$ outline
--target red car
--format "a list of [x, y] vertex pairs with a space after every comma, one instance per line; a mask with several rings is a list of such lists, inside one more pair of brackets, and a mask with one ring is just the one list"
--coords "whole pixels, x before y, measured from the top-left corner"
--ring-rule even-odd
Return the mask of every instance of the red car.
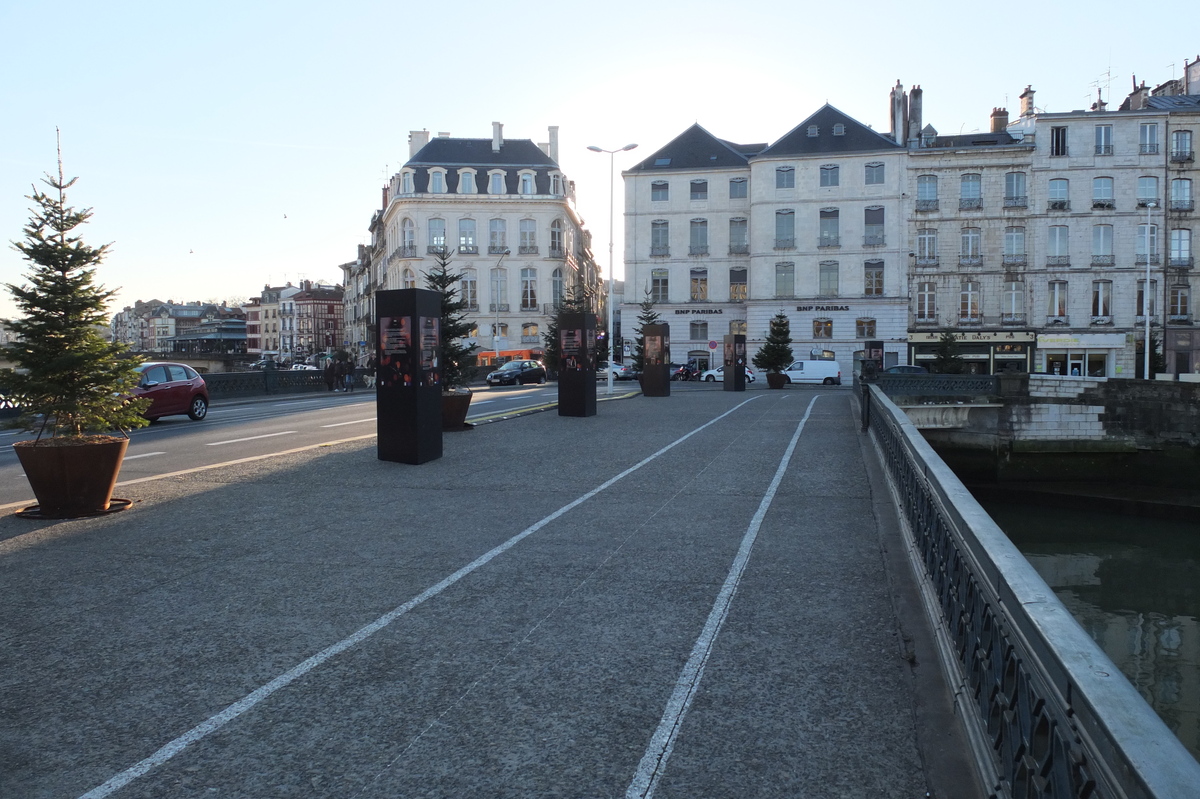
[[193, 420], [203, 420], [207, 415], [209, 398], [205, 382], [202, 376], [189, 366], [177, 363], [150, 362], [138, 365], [137, 370], [143, 376], [133, 393], [135, 397], [150, 398], [152, 402], [143, 415], [152, 421], [164, 416], [186, 414]]

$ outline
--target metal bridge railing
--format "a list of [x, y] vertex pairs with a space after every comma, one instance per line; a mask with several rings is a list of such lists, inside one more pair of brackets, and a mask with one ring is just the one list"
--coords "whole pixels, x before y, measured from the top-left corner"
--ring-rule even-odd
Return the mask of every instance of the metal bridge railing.
[[909, 421], [876, 385], [861, 384], [861, 419], [880, 453], [909, 538], [909, 556], [920, 578], [926, 609], [939, 631], [944, 669], [959, 698], [956, 704], [970, 732], [979, 768], [995, 794], [1008, 797], [1062, 797], [1098, 799], [1177, 799], [1200, 796], [1200, 765], [1152, 710]]

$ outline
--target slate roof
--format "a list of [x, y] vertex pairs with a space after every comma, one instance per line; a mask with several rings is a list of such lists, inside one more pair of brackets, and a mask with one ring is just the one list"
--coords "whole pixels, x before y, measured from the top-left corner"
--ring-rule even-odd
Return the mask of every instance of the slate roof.
[[733, 143], [717, 138], [697, 123], [694, 124], [670, 142], [630, 169], [626, 172], [652, 172], [660, 170], [698, 169], [744, 167], [748, 165], [748, 158], [760, 152], [765, 145], [757, 144], [745, 145]]
[[936, 148], [966, 148], [984, 146], [998, 146], [1023, 143], [1021, 140], [1005, 132], [996, 133], [992, 132], [982, 132], [969, 134], [938, 136], [929, 147]]
[[1195, 108], [1200, 108], [1200, 95], [1172, 95], [1170, 96], [1152, 96], [1146, 99], [1146, 105], [1152, 108], [1167, 110]]
[[544, 168], [555, 169], [559, 166], [530, 139], [503, 139], [499, 152], [493, 152], [491, 138], [478, 139], [438, 137], [432, 139], [413, 156], [405, 165], [411, 167], [429, 166], [512, 167]]
[[[902, 145], [866, 126], [827, 103], [760, 154], [764, 156], [775, 156], [829, 154], [904, 149]], [[845, 126], [844, 135], [833, 136], [833, 128], [837, 123]], [[816, 124], [819, 135], [808, 136], [808, 127]]]

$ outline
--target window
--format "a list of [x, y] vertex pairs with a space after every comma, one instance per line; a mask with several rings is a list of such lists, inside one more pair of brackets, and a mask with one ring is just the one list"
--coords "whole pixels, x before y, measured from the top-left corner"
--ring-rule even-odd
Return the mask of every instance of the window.
[[490, 312], [504, 311], [508, 311], [507, 295], [507, 269], [493, 267], [490, 271], [490, 283], [492, 294], [492, 301], [489, 308]]
[[507, 244], [506, 221], [502, 219], [492, 219], [489, 223], [489, 254], [502, 254], [507, 248]]
[[1062, 127], [1052, 127], [1050, 141], [1050, 156], [1066, 156], [1069, 154], [1068, 145], [1068, 128], [1064, 126]]
[[933, 175], [920, 175], [917, 180], [917, 203], [916, 210], [920, 211], [925, 210], [936, 210], [938, 207], [938, 183], [937, 176]]
[[747, 181], [745, 177], [730, 178], [729, 185], [729, 199], [742, 199], [747, 197]]
[[708, 338], [708, 326], [707, 322], [689, 322], [689, 339], [693, 341], [706, 341]]
[[506, 193], [505, 184], [504, 173], [500, 172], [494, 172], [489, 174], [489, 193], [495, 195]]
[[536, 323], [522, 323], [522, 342], [535, 343], [538, 341], [539, 329], [539, 325]]
[[438, 252], [442, 250], [446, 247], [446, 224], [444, 219], [429, 219], [429, 241], [428, 245], [430, 252]]
[[824, 165], [820, 167], [820, 180], [819, 185], [823, 187], [834, 187], [839, 185], [839, 167], [836, 165]]
[[885, 180], [885, 165], [881, 162], [872, 162], [865, 165], [865, 185], [877, 185], [884, 184]]
[[519, 186], [519, 193], [523, 195], [531, 195], [535, 194], [535, 184], [534, 175], [529, 173], [524, 173], [520, 175]]
[[429, 193], [443, 193], [446, 191], [445, 186], [445, 174], [441, 171], [431, 171], [429, 175]]
[[519, 223], [519, 254], [537, 254], [538, 250], [537, 244], [536, 227], [536, 221], [532, 219], [522, 219]]
[[478, 310], [478, 294], [477, 273], [474, 268], [468, 268], [463, 271], [460, 281], [461, 297], [461, 301], [465, 303], [466, 310], [471, 311]]
[[738, 335], [736, 334], [747, 335], [747, 324], [746, 320], [730, 320], [728, 330], [729, 334]]
[[1068, 259], [1068, 260], [1056, 261], [1051, 260], [1050, 263], [1057, 263], [1064, 264], [1069, 263], [1069, 229], [1067, 226], [1052, 226], [1048, 228], [1047, 247], [1047, 254], [1049, 259]]
[[744, 218], [732, 218], [729, 223], [729, 251], [731, 255], [744, 254], [749, 254], [748, 231], [748, 220]]
[[967, 227], [962, 229], [961, 234], [961, 240], [960, 261], [964, 263], [977, 263], [981, 262], [981, 228]]
[[864, 246], [880, 246], [885, 243], [884, 220], [884, 208], [876, 206], [864, 209]]
[[413, 172], [404, 172], [402, 175], [402, 186], [401, 191], [405, 194], [410, 194], [414, 193], [414, 189]]
[[651, 224], [651, 256], [664, 256], [669, 255], [669, 222], [666, 220], [654, 220]]
[[1157, 280], [1151, 280], [1149, 296], [1146, 296], [1145, 287], [1145, 279], [1137, 280], [1136, 308], [1138, 309], [1138, 315], [1144, 318], [1147, 312], [1147, 301], [1148, 303], [1148, 312], [1151, 317], [1155, 316], [1156, 310]]
[[807, 128], [807, 137], [817, 137], [819, 134], [819, 126], [815, 125], [809, 125]]
[[522, 268], [520, 273], [521, 281], [521, 309], [524, 311], [537, 310], [537, 280], [536, 269], [532, 268]]
[[[1092, 246], [1093, 262], [1097, 264], [1097, 258], [1104, 258], [1111, 259], [1113, 256], [1113, 227], [1110, 225], [1093, 225], [1093, 242]], [[1107, 263], [1111, 263], [1110, 259]]]
[[1011, 226], [1006, 228], [1004, 242], [1004, 254], [1006, 262], [1013, 258], [1020, 257], [1021, 261], [1024, 261], [1025, 251], [1025, 227]]
[[1190, 179], [1173, 179], [1171, 185], [1170, 209], [1173, 211], [1193, 211], [1192, 182]]
[[927, 322], [936, 322], [936, 284], [932, 282], [922, 282], [918, 284], [916, 315], [918, 321]]
[[1069, 181], [1066, 179], [1051, 179], [1048, 185], [1048, 210], [1069, 210]]
[[551, 275], [551, 302], [556, 309], [562, 305], [564, 294], [564, 283], [563, 272], [561, 268], [555, 268]]
[[814, 319], [813, 324], [813, 339], [832, 339], [832, 320], [826, 319]]
[[507, 337], [508, 333], [508, 324], [504, 323], [496, 324], [494, 323], [490, 325], [493, 338]]
[[1048, 285], [1048, 305], [1047, 310], [1048, 316], [1065, 319], [1067, 316], [1067, 281], [1051, 281]]
[[736, 302], [743, 302], [748, 298], [747, 283], [747, 269], [743, 267], [734, 267], [729, 270], [729, 300]]
[[1026, 174], [1023, 172], [1008, 172], [1005, 177], [1005, 198], [1004, 203], [1005, 207], [1027, 207]]
[[1169, 313], [1172, 318], [1178, 320], [1187, 318], [1190, 314], [1190, 294], [1189, 287], [1185, 285], [1171, 286], [1169, 294]]
[[1001, 315], [1002, 315], [1002, 322], [1017, 323], [1024, 323], [1024, 282], [1016, 281], [1008, 281], [1003, 284]]
[[1176, 162], [1181, 162], [1192, 161], [1194, 156], [1192, 145], [1192, 132], [1189, 130], [1178, 130], [1172, 132], [1172, 138], [1170, 160]]
[[667, 201], [669, 198], [669, 185], [667, 181], [654, 181], [651, 185], [651, 201]]
[[1192, 259], [1192, 231], [1188, 229], [1174, 229], [1170, 231], [1169, 250], [1169, 265], [1177, 267], [1187, 267], [1191, 265]]
[[659, 268], [651, 270], [651, 277], [650, 298], [653, 303], [664, 303], [668, 302], [669, 290], [669, 283], [668, 270]]
[[864, 296], [882, 296], [884, 287], [884, 262], [880, 260], [865, 261], [864, 268]]
[[476, 193], [475, 176], [473, 172], [463, 170], [459, 172], [459, 179], [458, 190], [460, 194], [472, 194]]
[[708, 273], [706, 268], [692, 268], [690, 271], [690, 299], [693, 301], [704, 301], [708, 300]]
[[401, 227], [402, 247], [403, 245], [405, 255], [410, 256], [415, 255], [415, 225], [412, 219], [406, 217], [402, 222]]
[[1158, 127], [1157, 123], [1141, 123], [1139, 130], [1139, 152], [1142, 154], [1158, 154]]
[[788, 166], [776, 168], [776, 189], [790, 189], [795, 187], [795, 172], [794, 167]]
[[1147, 254], [1151, 263], [1158, 263], [1158, 249], [1157, 224], [1138, 224], [1136, 240], [1136, 262], [1140, 264], [1147, 264]]
[[403, 269], [402, 278], [402, 287], [406, 289], [412, 288], [416, 288], [416, 273], [410, 268]]
[[856, 337], [862, 339], [862, 338], [869, 339], [875, 338], [876, 334], [876, 320], [869, 318], [860, 318], [856, 320]]
[[551, 173], [551, 194], [555, 196], [561, 196], [563, 193], [563, 182], [562, 175], [558, 173]]
[[703, 201], [708, 199], [708, 193], [707, 180], [692, 180], [690, 184], [690, 199], [694, 201]]
[[550, 255], [553, 257], [561, 257], [565, 254], [563, 224], [561, 220], [557, 219], [551, 223], [550, 232]]
[[829, 247], [840, 246], [840, 225], [838, 209], [822, 209], [819, 213], [819, 247]]
[[931, 265], [936, 265], [938, 262], [938, 235], [936, 229], [918, 229], [917, 242], [917, 264], [926, 266]]
[[841, 123], [837, 123], [833, 125], [832, 132], [834, 136], [841, 136], [845, 135], [845, 125]]
[[689, 255], [708, 255], [707, 219], [692, 219], [690, 223]]
[[819, 279], [818, 294], [821, 296], [837, 296], [839, 292], [839, 265], [837, 261], [823, 261], [819, 263], [818, 273]]
[[980, 283], [973, 281], [966, 281], [961, 284], [960, 295], [960, 322], [981, 322], [980, 303]]
[[795, 218], [794, 211], [789, 209], [776, 210], [775, 221], [776, 232], [775, 237], [775, 249], [792, 249], [795, 245]]
[[1114, 208], [1113, 179], [1110, 177], [1098, 177], [1093, 179], [1093, 189], [1092, 208]]
[[981, 179], [981, 175], [969, 173], [961, 175], [960, 184], [960, 209], [977, 209], [982, 208]]
[[1095, 125], [1095, 155], [1113, 155], [1112, 132], [1112, 125]]
[[1102, 318], [1110, 318], [1112, 314], [1111, 302], [1112, 298], [1112, 282], [1105, 280], [1093, 281], [1092, 292], [1092, 305], [1091, 314], [1095, 323]]
[[1143, 176], [1138, 178], [1137, 189], [1137, 207], [1146, 207], [1151, 203], [1157, 204], [1158, 196], [1158, 178], [1154, 176]]
[[790, 298], [795, 296], [795, 265], [791, 262], [780, 262], [775, 264], [775, 297], [780, 298]]
[[465, 254], [472, 254], [478, 252], [478, 248], [476, 234], [476, 221], [473, 219], [459, 219], [459, 252]]

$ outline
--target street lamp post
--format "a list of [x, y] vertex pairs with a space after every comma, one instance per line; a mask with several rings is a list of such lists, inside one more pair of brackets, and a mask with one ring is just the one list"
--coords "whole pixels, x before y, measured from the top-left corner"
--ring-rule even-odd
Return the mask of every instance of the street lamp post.
[[493, 336], [493, 342], [495, 354], [494, 359], [493, 368], [499, 368], [500, 348], [500, 306], [501, 306], [499, 294], [500, 276], [500, 269], [504, 257], [510, 254], [510, 250], [504, 249], [500, 254], [495, 268], [493, 274], [492, 291], [495, 308], [495, 324]]
[[1152, 255], [1151, 222], [1151, 211], [1157, 204], [1153, 201], [1147, 203], [1146, 244], [1146, 271], [1143, 295], [1143, 309], [1145, 326], [1144, 331], [1144, 368], [1143, 375], [1144, 379], [1150, 380], [1150, 359], [1151, 342], [1150, 333], [1151, 325], [1150, 316], [1151, 268]]
[[607, 360], [609, 365], [606, 369], [607, 375], [607, 394], [613, 394], [613, 374], [611, 366], [614, 355], [614, 311], [613, 306], [615, 265], [613, 245], [614, 235], [615, 153], [632, 150], [639, 145], [632, 143], [615, 150], [609, 150], [594, 146], [587, 146], [588, 150], [601, 153], [606, 153], [610, 155], [610, 210], [608, 251], [609, 249], [609, 274], [608, 279], [606, 345], [609, 351]]

